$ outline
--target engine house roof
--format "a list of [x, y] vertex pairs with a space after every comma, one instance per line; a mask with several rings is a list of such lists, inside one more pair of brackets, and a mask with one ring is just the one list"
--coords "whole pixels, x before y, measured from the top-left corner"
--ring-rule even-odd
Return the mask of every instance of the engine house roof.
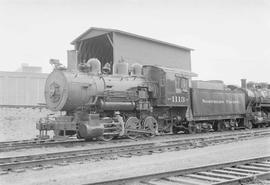
[[178, 45], [155, 39], [139, 35], [123, 31], [115, 29], [101, 28], [94, 27], [90, 27], [90, 28], [79, 36], [74, 40], [70, 43], [74, 45], [78, 42], [82, 40], [83, 40], [98, 36], [99, 35], [115, 32], [116, 33], [118, 33], [129, 36], [141, 39], [165, 45], [178, 48], [184, 50], [190, 51], [194, 50], [194, 49]]
[[[80, 63], [84, 63], [91, 58], [97, 58], [101, 63], [101, 67], [108, 63], [112, 66], [117, 63], [124, 61], [130, 64], [138, 63], [142, 65], [155, 65], [162, 66], [166, 65], [172, 68], [177, 68], [182, 70], [191, 71], [191, 53], [192, 49], [185, 47], [146, 37], [114, 29], [109, 29], [92, 27], [75, 39], [72, 43], [75, 49], [78, 53], [77, 62]], [[110, 70], [113, 71], [113, 68]]]

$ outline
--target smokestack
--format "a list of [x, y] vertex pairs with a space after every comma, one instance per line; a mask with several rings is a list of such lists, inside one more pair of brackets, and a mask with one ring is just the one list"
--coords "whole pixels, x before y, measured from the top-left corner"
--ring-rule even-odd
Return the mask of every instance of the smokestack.
[[71, 71], [77, 71], [77, 54], [76, 50], [68, 50], [67, 53], [67, 68]]
[[242, 88], [246, 89], [247, 87], [246, 79], [241, 79], [241, 88]]

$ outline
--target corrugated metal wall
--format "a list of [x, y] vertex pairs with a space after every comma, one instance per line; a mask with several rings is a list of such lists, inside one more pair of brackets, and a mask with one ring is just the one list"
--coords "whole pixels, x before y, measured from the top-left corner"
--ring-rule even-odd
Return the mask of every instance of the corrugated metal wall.
[[150, 65], [157, 65], [169, 67], [173, 68], [174, 67], [185, 70], [191, 71], [191, 62], [190, 51], [183, 49], [163, 44], [158, 43], [148, 40], [129, 36], [118, 33], [114, 33], [114, 62], [118, 62], [122, 58], [129, 63], [139, 63], [145, 65], [145, 64]]
[[41, 73], [35, 73], [15, 72], [0, 72], [0, 105], [37, 105], [40, 103], [45, 103], [44, 94], [44, 87], [46, 79], [48, 75], [49, 74]]

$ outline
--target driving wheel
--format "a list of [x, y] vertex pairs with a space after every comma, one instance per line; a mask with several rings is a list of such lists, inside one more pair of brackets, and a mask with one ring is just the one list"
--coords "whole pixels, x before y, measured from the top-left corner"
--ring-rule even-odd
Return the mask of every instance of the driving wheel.
[[144, 130], [152, 132], [150, 133], [146, 133], [145, 135], [149, 137], [154, 137], [158, 132], [158, 126], [157, 121], [154, 117], [150, 116], [148, 116], [144, 119], [143, 124], [143, 126]]
[[128, 129], [134, 130], [138, 130], [141, 129], [140, 120], [136, 117], [129, 117], [126, 122], [125, 125], [126, 134], [128, 138], [132, 139], [136, 139], [138, 137], [138, 133], [134, 131], [128, 131]]

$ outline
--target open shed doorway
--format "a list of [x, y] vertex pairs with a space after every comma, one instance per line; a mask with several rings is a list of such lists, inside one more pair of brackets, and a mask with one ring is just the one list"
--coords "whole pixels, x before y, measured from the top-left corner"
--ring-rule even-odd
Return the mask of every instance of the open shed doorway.
[[106, 63], [109, 63], [111, 66], [111, 71], [112, 73], [113, 59], [113, 48], [112, 44], [113, 40], [112, 33], [107, 33], [109, 34], [105, 34], [101, 35], [91, 38], [83, 40], [80, 42], [78, 50], [78, 64], [82, 63], [86, 63], [90, 58], [96, 58], [99, 60], [100, 60], [102, 68]]

